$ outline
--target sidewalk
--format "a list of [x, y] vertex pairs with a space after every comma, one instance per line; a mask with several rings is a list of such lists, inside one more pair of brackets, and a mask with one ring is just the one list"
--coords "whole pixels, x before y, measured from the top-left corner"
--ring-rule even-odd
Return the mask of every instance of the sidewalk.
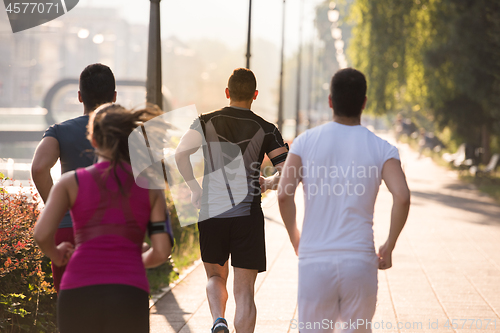
[[[412, 193], [412, 205], [409, 219], [393, 255], [393, 269], [379, 272], [379, 286], [377, 310], [372, 322], [375, 332], [500, 332], [500, 207], [487, 197], [479, 193], [471, 186], [461, 183], [454, 172], [438, 167], [428, 158], [420, 158], [406, 146], [399, 147], [404, 167]], [[297, 318], [297, 261], [279, 214], [276, 197], [270, 194], [263, 205], [266, 221], [266, 234], [268, 258], [268, 271], [258, 275], [256, 286], [257, 324], [255, 332], [299, 332], [290, 327], [290, 321]], [[209, 332], [212, 321], [206, 298], [205, 289], [206, 277], [201, 264], [151, 309], [151, 332], [205, 332]], [[376, 206], [374, 222], [375, 241], [377, 248], [385, 239], [389, 229], [392, 198], [386, 187], [382, 184]], [[230, 296], [227, 308], [227, 318], [232, 329], [234, 313], [234, 299]], [[300, 217], [303, 211], [302, 195], [298, 193], [297, 200]], [[232, 296], [232, 273], [227, 285]], [[448, 319], [450, 328], [444, 327]]]
[[[256, 302], [258, 317], [255, 332], [288, 332], [290, 321], [296, 315], [297, 283], [297, 260], [279, 213], [276, 195], [271, 194], [264, 200], [263, 205], [266, 221], [267, 271], [258, 275], [256, 283]], [[176, 332], [187, 333], [210, 332], [212, 321], [205, 291], [206, 277], [203, 265], [199, 265], [192, 273], [176, 286], [151, 309], [151, 333], [167, 333]], [[229, 299], [225, 315], [233, 332], [235, 304], [232, 295], [233, 274], [231, 268], [228, 283]], [[299, 209], [299, 214], [303, 215], [303, 204], [301, 199]]]
[[[412, 203], [409, 220], [398, 242], [394, 255], [392, 269], [379, 273], [379, 300], [374, 322], [389, 321], [393, 323], [401, 322], [409, 329], [389, 330], [385, 332], [500, 332], [500, 207], [491, 199], [475, 190], [473, 186], [458, 181], [457, 173], [437, 166], [428, 158], [418, 159], [418, 154], [410, 150], [406, 144], [399, 148], [412, 194]], [[376, 245], [385, 239], [388, 230], [391, 198], [386, 188], [382, 185], [376, 208], [374, 223]], [[455, 318], [458, 330], [445, 326], [448, 319], [451, 327]], [[422, 323], [422, 329], [414, 329], [414, 323]], [[486, 330], [487, 319], [492, 320]]]

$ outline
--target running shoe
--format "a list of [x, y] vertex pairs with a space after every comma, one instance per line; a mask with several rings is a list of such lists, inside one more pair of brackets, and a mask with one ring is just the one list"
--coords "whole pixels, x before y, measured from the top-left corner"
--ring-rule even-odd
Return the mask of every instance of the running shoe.
[[217, 318], [213, 325], [211, 332], [214, 333], [229, 333], [229, 330], [227, 325], [227, 321], [223, 318], [219, 317], [220, 318]]

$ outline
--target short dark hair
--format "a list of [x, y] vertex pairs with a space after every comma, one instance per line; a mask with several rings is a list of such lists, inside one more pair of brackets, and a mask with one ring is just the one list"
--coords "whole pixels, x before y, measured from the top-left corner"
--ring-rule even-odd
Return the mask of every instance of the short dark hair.
[[116, 87], [115, 78], [111, 70], [108, 66], [98, 63], [87, 66], [80, 75], [79, 87], [83, 103], [86, 108], [92, 110], [103, 104], [113, 102]]
[[338, 116], [351, 117], [357, 117], [361, 116], [363, 104], [365, 100], [367, 89], [367, 83], [364, 74], [357, 70], [352, 68], [345, 68], [336, 72], [331, 81], [331, 86], [330, 90], [334, 114]]
[[250, 70], [246, 68], [236, 68], [233, 72], [228, 81], [228, 86], [230, 98], [235, 101], [247, 101], [253, 99], [256, 89], [257, 84], [256, 79], [254, 73]]

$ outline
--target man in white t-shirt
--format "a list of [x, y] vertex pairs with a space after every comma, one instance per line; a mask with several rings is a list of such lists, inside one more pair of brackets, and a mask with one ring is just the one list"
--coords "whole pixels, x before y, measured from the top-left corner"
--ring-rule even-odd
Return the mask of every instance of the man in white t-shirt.
[[[371, 332], [371, 322], [375, 311], [377, 290], [377, 269], [387, 269], [392, 266], [391, 255], [399, 235], [407, 219], [410, 202], [410, 193], [400, 164], [398, 149], [360, 125], [361, 114], [366, 104], [366, 79], [362, 73], [352, 68], [339, 70], [332, 78], [329, 102], [334, 114], [334, 121], [304, 132], [294, 140], [283, 170], [279, 186], [279, 204], [281, 213], [293, 246], [299, 257], [299, 286], [298, 293], [299, 315], [296, 327], [302, 332], [364, 332]], [[390, 232], [387, 241], [375, 252], [372, 227], [374, 206], [381, 180], [385, 182], [393, 197]], [[295, 189], [301, 181], [304, 189], [305, 211], [302, 233], [298, 230], [296, 222]]]

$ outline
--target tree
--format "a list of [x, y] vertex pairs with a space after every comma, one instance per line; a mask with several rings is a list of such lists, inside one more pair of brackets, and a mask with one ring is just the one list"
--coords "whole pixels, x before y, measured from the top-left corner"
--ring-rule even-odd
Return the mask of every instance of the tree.
[[369, 86], [369, 111], [381, 113], [409, 110], [435, 122], [439, 130], [448, 127], [453, 131], [455, 137], [461, 141], [480, 144], [486, 149], [485, 158], [489, 156], [490, 133], [498, 135], [500, 131], [500, 8], [499, 2], [486, 0], [356, 0], [350, 14], [355, 25], [349, 53], [354, 65], [367, 75]]
[[[442, 32], [442, 40], [436, 39], [430, 45], [425, 55], [425, 61], [428, 68], [428, 83], [431, 93], [428, 99], [429, 105], [434, 111], [440, 127], [448, 126], [453, 129], [457, 136], [466, 141], [482, 145], [485, 150], [484, 159], [489, 159], [490, 136], [493, 130], [498, 134], [498, 127], [500, 119], [500, 62], [498, 56], [500, 52], [500, 43], [499, 4], [495, 2], [486, 0], [469, 1], [449, 0], [443, 0], [436, 8], [435, 14], [436, 20], [435, 24]], [[448, 77], [448, 84], [442, 84], [442, 77]]]

